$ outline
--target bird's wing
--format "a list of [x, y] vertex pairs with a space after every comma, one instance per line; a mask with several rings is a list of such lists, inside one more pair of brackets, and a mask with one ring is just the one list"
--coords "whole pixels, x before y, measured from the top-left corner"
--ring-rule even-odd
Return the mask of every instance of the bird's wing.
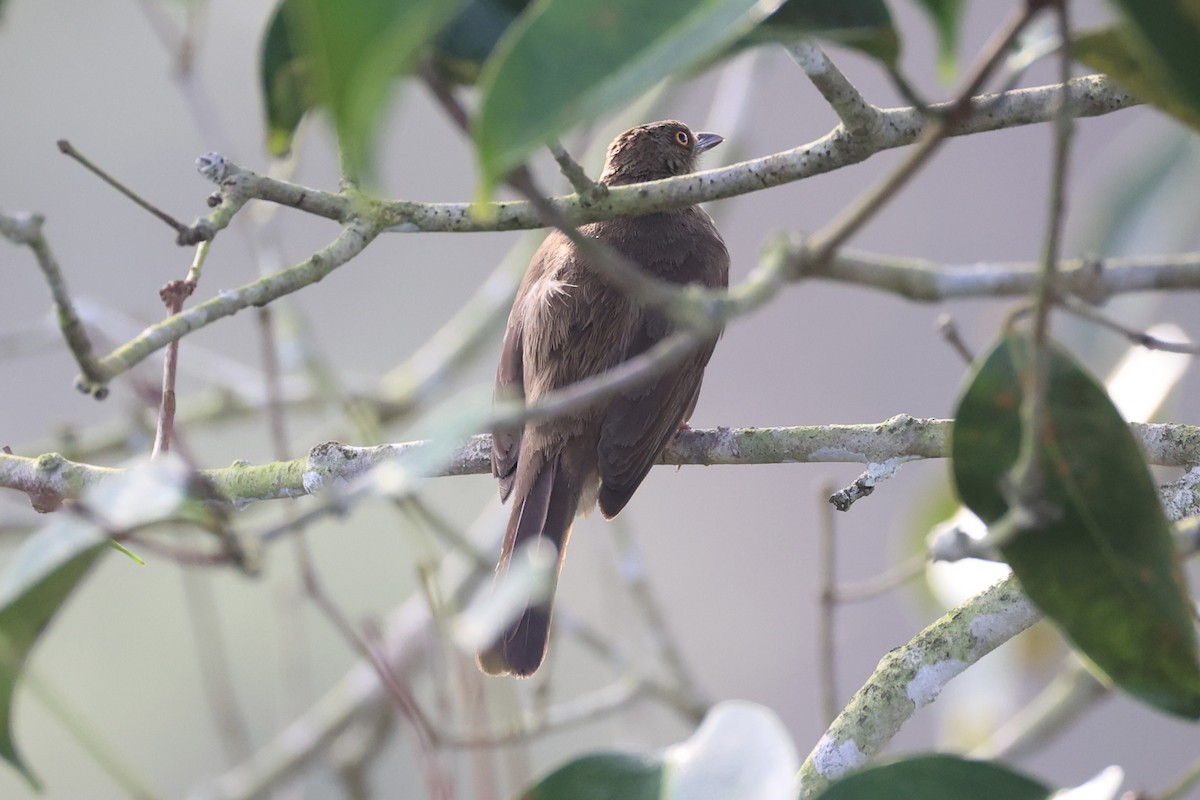
[[[534, 254], [517, 292], [507, 323], [496, 375], [495, 400], [523, 401], [525, 397], [524, 372], [524, 324], [527, 304], [526, 300], [548, 268], [549, 254], [553, 252], [553, 234], [542, 243]], [[523, 426], [512, 428], [498, 428], [493, 431], [492, 472], [498, 480], [501, 499], [505, 501], [513, 490]]]
[[[522, 400], [524, 396], [523, 371], [523, 332], [519, 318], [511, 318], [505, 333], [496, 379], [495, 395], [498, 400]], [[492, 448], [492, 473], [498, 480], [502, 502], [506, 500], [511, 492], [515, 478], [521, 435], [521, 427], [513, 428], [498, 428], [493, 431]]]
[[[611, 402], [603, 421], [598, 448], [599, 470], [602, 483], [598, 499], [602, 513], [610, 519], [623, 509], [681, 423], [685, 421], [694, 407], [705, 368], [715, 346], [715, 341], [699, 345], [699, 349], [649, 383], [619, 394]], [[646, 310], [644, 320], [624, 359], [631, 358], [647, 350], [668, 334], [669, 328], [658, 311]]]

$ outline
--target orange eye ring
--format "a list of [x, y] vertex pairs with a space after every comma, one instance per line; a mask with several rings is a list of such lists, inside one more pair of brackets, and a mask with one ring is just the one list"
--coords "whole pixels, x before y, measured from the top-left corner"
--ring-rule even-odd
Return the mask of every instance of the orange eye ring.
[[679, 145], [686, 147], [690, 145], [691, 138], [687, 132], [679, 129], [676, 133], [674, 138]]

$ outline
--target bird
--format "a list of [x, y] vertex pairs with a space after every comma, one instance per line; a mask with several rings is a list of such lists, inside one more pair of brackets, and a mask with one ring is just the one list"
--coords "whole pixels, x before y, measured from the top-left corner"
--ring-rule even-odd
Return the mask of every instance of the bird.
[[[647, 381], [561, 415], [527, 421], [523, 426], [494, 430], [491, 463], [502, 501], [513, 500], [496, 573], [497, 584], [507, 572], [514, 551], [523, 544], [552, 545], [557, 559], [548, 596], [530, 602], [512, 624], [478, 652], [478, 664], [486, 674], [528, 677], [540, 667], [547, 649], [553, 598], [574, 519], [598, 506], [607, 520], [621, 512], [677, 430], [685, 426], [697, 403], [704, 372], [721, 331], [717, 331], [682, 360]], [[643, 305], [606, 281], [563, 231], [550, 232], [533, 256], [517, 292], [506, 326], [496, 377], [496, 398], [536, 403], [547, 394], [606, 371], [647, 350], [674, 332], [675, 326], [662, 311]], [[730, 253], [710, 216], [697, 205], [683, 208], [581, 225], [580, 234], [603, 243], [653, 277], [676, 284], [697, 284], [710, 289], [728, 288]], [[700, 155], [724, 141], [717, 133], [695, 133], [681, 121], [666, 120], [633, 127], [617, 136], [608, 149], [600, 183], [613, 187], [693, 173]]]

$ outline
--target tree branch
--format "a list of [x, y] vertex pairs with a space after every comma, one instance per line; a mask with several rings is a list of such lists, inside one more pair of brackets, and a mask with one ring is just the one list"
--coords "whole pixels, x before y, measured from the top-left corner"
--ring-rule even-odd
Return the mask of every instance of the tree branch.
[[[606, 196], [588, 204], [576, 194], [551, 198], [550, 203], [574, 225], [683, 207], [775, 187], [862, 162], [874, 154], [914, 143], [929, 122], [920, 108], [904, 107], [880, 110], [879, 130], [871, 136], [852, 134], [840, 127], [814, 142], [763, 157], [720, 168], [647, 183], [610, 188]], [[546, 226], [541, 215], [528, 200], [484, 204], [462, 203], [432, 203], [392, 200], [372, 202], [371, 210], [378, 213], [390, 232], [471, 232], [528, 229]], [[210, 176], [238, 200], [261, 199], [344, 223], [355, 212], [355, 198], [343, 194], [326, 192], [256, 174], [213, 153], [200, 161], [221, 161], [221, 170], [209, 170]], [[971, 107], [986, 107], [987, 114], [970, 114], [948, 132], [948, 136], [962, 136], [1041, 123], [1051, 120], [1064, 89], [1058, 84], [974, 97]], [[1091, 75], [1070, 80], [1065, 94], [1074, 114], [1079, 117], [1099, 116], [1137, 105], [1141, 102], [1103, 75]], [[935, 104], [929, 108], [932, 113], [945, 112], [950, 104]]]
[[[890, 461], [941, 458], [946, 457], [951, 421], [897, 416], [878, 424], [807, 426], [776, 428], [722, 428], [679, 431], [657, 462], [662, 465], [731, 465], [785, 463], [846, 463], [879, 464]], [[256, 501], [304, 496], [344, 481], [352, 481], [382, 463], [400, 459], [413, 459], [429, 452], [435, 441], [417, 441], [361, 448], [333, 442], [315, 446], [305, 458], [254, 465], [240, 463], [224, 468], [198, 471], [199, 476], [210, 484], [216, 498], [239, 505]], [[78, 498], [88, 488], [108, 478], [120, 475], [125, 470], [74, 462], [54, 453], [31, 457], [0, 453], [0, 486], [37, 497]], [[1151, 465], [1182, 467], [1200, 463], [1200, 426], [1177, 424], [1134, 424], [1130, 428], [1142, 441]], [[491, 436], [477, 434], [451, 452], [434, 474], [441, 477], [489, 473]]]
[[876, 135], [880, 124], [881, 111], [867, 101], [857, 89], [833, 63], [816, 41], [804, 40], [786, 47], [788, 51], [838, 116], [847, 130], [853, 134], [869, 136]]
[[816, 798], [831, 782], [865, 765], [872, 757], [876, 756], [917, 709], [934, 701], [947, 682], [975, 662], [1040, 619], [1040, 613], [1021, 592], [1016, 578], [1010, 576], [940, 618], [903, 646], [890, 651], [835, 720], [806, 759], [800, 770], [800, 800]]
[[34, 255], [49, 287], [54, 301], [57, 321], [68, 346], [86, 380], [92, 381], [104, 374], [93, 352], [92, 344], [85, 328], [76, 311], [57, 261], [43, 233], [44, 218], [40, 214], [0, 215], [0, 234], [15, 244], [28, 246]]
[[92, 375], [80, 375], [76, 385], [83, 391], [96, 394], [114, 377], [128, 370], [152, 353], [192, 331], [251, 306], [260, 306], [321, 280], [335, 269], [362, 252], [378, 234], [378, 229], [367, 223], [355, 221], [348, 224], [333, 242], [298, 264], [234, 290], [226, 291], [145, 329], [141, 334], [100, 359]]
[[[989, 653], [1043, 617], [1021, 591], [1016, 577], [1011, 575], [937, 619], [906, 644], [889, 652], [817, 743], [800, 769], [800, 800], [815, 798], [834, 780], [861, 767], [877, 756], [916, 710], [934, 701], [948, 682]], [[1184, 535], [1178, 538], [1185, 555], [1194, 555], [1200, 547], [1195, 537]]]

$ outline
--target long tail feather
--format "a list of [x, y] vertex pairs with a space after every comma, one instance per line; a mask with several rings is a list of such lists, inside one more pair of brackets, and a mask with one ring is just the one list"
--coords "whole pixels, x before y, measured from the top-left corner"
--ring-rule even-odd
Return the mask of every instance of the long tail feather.
[[[555, 583], [562, 566], [573, 521], [579, 505], [581, 489], [563, 467], [560, 455], [544, 464], [527, 495], [513, 506], [496, 575], [503, 575], [516, 548], [539, 537], [556, 548], [557, 562], [553, 579]], [[494, 675], [514, 674], [521, 677], [532, 675], [544, 660], [550, 628], [554, 587], [545, 599], [528, 606], [517, 620], [493, 643], [478, 653], [478, 664], [484, 672]]]

